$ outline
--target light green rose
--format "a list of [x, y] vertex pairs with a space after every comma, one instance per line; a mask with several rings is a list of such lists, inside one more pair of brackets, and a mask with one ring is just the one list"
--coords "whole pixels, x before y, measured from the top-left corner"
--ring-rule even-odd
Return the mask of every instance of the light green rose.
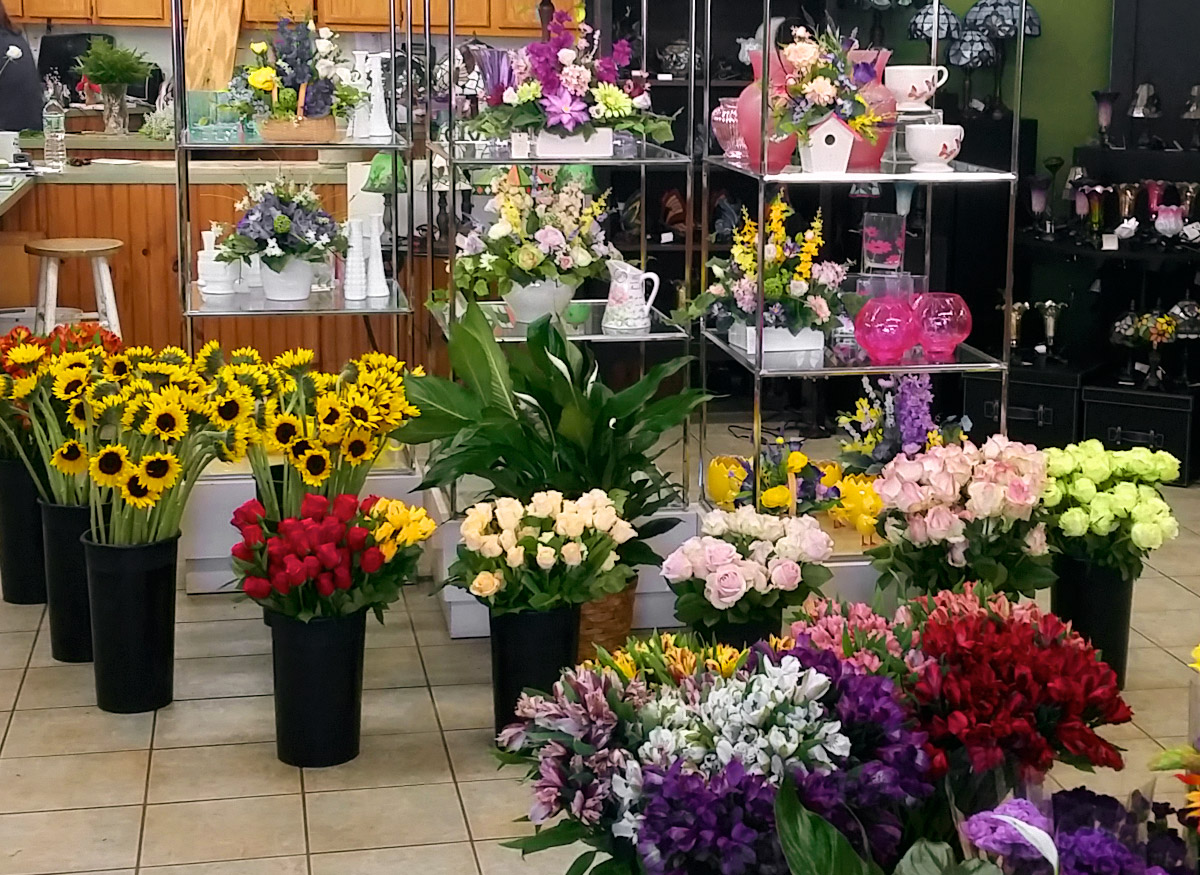
[[1090, 528], [1093, 533], [1099, 536], [1104, 536], [1109, 534], [1117, 528], [1118, 524], [1117, 520], [1111, 515], [1102, 515], [1090, 519]]
[[1158, 469], [1158, 465], [1152, 451], [1145, 447], [1136, 447], [1126, 452], [1124, 464], [1125, 470], [1137, 477], [1148, 479], [1155, 477]]
[[1073, 498], [1082, 503], [1086, 504], [1091, 502], [1096, 496], [1097, 492], [1095, 482], [1088, 478], [1083, 476], [1076, 476], [1070, 485], [1070, 493]]
[[527, 243], [518, 248], [514, 254], [514, 261], [517, 266], [524, 271], [529, 272], [533, 270], [544, 261], [545, 256], [535, 244]]
[[1089, 525], [1089, 516], [1082, 508], [1070, 508], [1062, 514], [1059, 520], [1059, 526], [1067, 537], [1080, 537], [1087, 532]]
[[1130, 534], [1131, 540], [1138, 549], [1147, 551], [1157, 549], [1163, 545], [1163, 535], [1159, 526], [1149, 522], [1140, 522], [1134, 524], [1131, 528]]
[[1054, 448], [1048, 448], [1044, 452], [1046, 458], [1048, 474], [1053, 477], [1063, 477], [1075, 470], [1076, 465], [1074, 459], [1062, 449]]
[[1077, 447], [1080, 452], [1085, 455], [1092, 456], [1099, 454], [1107, 454], [1108, 452], [1102, 443], [1097, 439], [1089, 439], [1079, 443]]
[[1119, 516], [1118, 510], [1111, 496], [1107, 493], [1101, 492], [1097, 492], [1089, 504], [1088, 508], [1089, 516], [1094, 519], [1100, 516]]
[[1178, 459], [1168, 452], [1160, 451], [1155, 454], [1155, 461], [1158, 467], [1157, 474], [1160, 481], [1167, 482], [1175, 480], [1180, 476], [1180, 463]]
[[1170, 515], [1169, 505], [1159, 497], [1144, 498], [1131, 510], [1130, 515], [1135, 522], [1149, 522], [1154, 521], [1163, 516]]
[[1050, 508], [1056, 507], [1061, 503], [1065, 496], [1061, 483], [1056, 479], [1050, 478], [1047, 482], [1043, 490], [1041, 497], [1042, 502], [1045, 507]]
[[1126, 481], [1122, 481], [1113, 486], [1109, 493], [1112, 497], [1113, 503], [1124, 514], [1128, 514], [1139, 501], [1138, 489], [1134, 483]]
[[1179, 532], [1179, 525], [1176, 519], [1169, 515], [1164, 517], [1159, 517], [1158, 524], [1164, 540], [1171, 540], [1177, 537]]
[[1080, 464], [1081, 473], [1098, 484], [1102, 483], [1111, 476], [1112, 470], [1107, 454], [1096, 454], [1085, 457]]

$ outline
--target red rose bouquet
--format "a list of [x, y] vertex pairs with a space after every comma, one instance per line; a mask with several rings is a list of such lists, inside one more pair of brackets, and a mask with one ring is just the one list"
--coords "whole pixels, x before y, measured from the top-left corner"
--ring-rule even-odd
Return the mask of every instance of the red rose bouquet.
[[370, 607], [382, 623], [382, 611], [399, 598], [401, 587], [415, 577], [422, 544], [437, 528], [423, 508], [413, 508], [397, 500], [370, 497], [360, 502], [355, 495], [343, 494], [331, 499], [315, 494], [305, 494], [298, 517], [290, 517], [277, 523], [267, 520], [264, 505], [253, 499], [236, 510], [231, 523], [240, 530], [242, 538], [232, 549], [234, 570], [244, 593], [268, 609], [306, 622], [317, 617], [347, 616]]

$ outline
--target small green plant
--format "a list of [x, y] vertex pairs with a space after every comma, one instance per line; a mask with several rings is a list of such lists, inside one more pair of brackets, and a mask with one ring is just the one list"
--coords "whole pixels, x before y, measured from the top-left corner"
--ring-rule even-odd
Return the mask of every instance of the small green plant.
[[105, 39], [98, 37], [92, 37], [87, 52], [78, 58], [78, 63], [74, 70], [87, 77], [90, 82], [99, 85], [112, 85], [131, 84], [143, 81], [150, 75], [151, 65], [147, 59], [145, 53], [119, 47]]

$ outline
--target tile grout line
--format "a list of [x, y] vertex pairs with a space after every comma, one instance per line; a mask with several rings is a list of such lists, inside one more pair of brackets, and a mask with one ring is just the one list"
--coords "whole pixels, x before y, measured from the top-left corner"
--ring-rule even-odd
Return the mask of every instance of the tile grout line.
[[154, 739], [158, 713], [157, 709], [153, 712], [149, 745], [147, 753], [146, 773], [143, 790], [143, 798], [141, 808], [141, 816], [136, 854], [134, 864], [134, 871], [136, 875], [142, 871], [142, 855], [145, 838], [146, 821], [148, 812], [148, 801], [150, 778], [153, 765], [154, 751]]
[[307, 808], [307, 794], [305, 782], [305, 771], [303, 767], [297, 767], [300, 783], [300, 796], [302, 808], [302, 827], [304, 842], [304, 856], [307, 875], [312, 875], [312, 857]]
[[[33, 655], [33, 652], [42, 633], [43, 622], [46, 617], [46, 607], [43, 603], [38, 623], [34, 631], [34, 638], [31, 644], [30, 649], [26, 656], [25, 665], [21, 670], [21, 676], [15, 691], [11, 709], [9, 709], [8, 716], [5, 722], [3, 733], [0, 733], [0, 755], [2, 755], [7, 741], [7, 737], [15, 720], [18, 704], [23, 687], [28, 674]], [[45, 633], [49, 634], [48, 627]]]

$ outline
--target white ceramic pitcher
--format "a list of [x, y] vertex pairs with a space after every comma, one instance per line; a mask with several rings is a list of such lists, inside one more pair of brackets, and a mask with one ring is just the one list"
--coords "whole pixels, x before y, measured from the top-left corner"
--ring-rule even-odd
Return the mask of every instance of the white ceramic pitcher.
[[[651, 325], [651, 310], [660, 287], [660, 278], [656, 273], [641, 271], [635, 266], [621, 260], [610, 260], [607, 264], [611, 279], [608, 298], [602, 322], [602, 329], [616, 332], [647, 331]], [[647, 280], [651, 285], [650, 295], [646, 295]]]

